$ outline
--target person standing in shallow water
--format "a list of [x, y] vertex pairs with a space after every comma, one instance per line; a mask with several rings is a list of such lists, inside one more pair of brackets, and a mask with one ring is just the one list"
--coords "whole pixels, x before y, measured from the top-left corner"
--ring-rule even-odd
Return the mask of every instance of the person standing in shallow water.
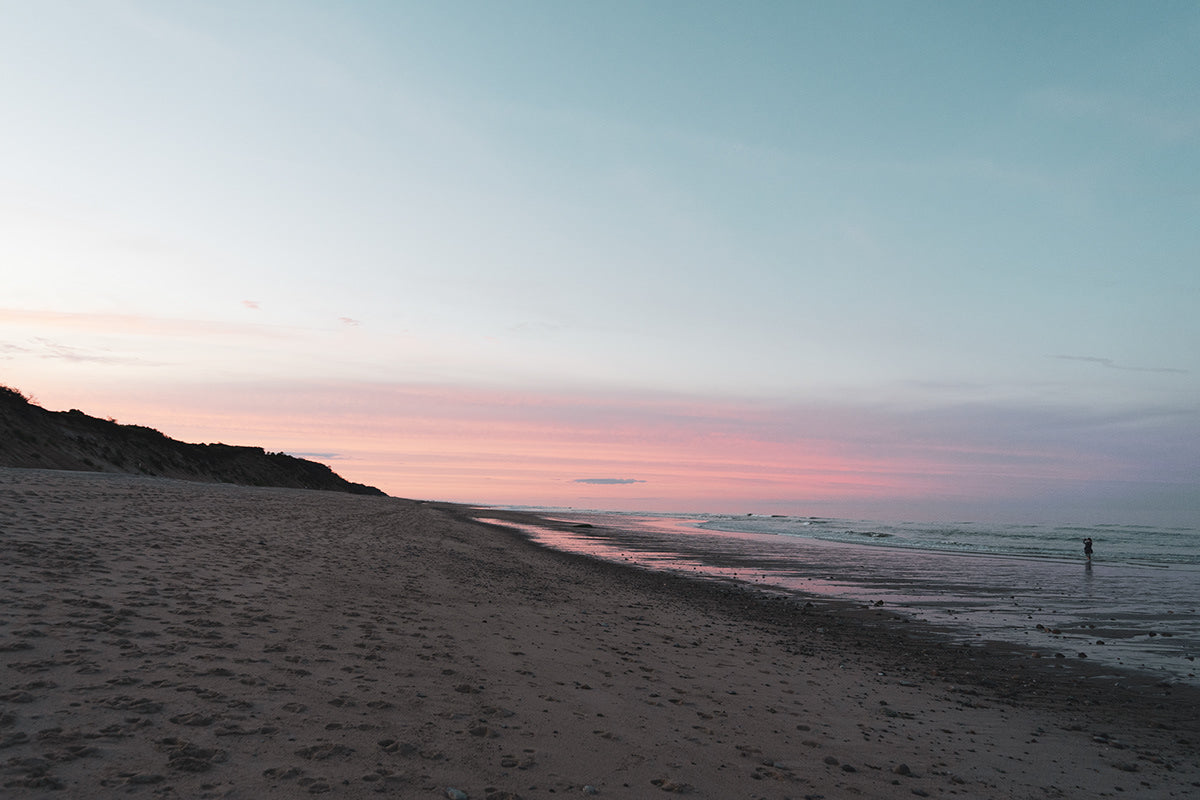
[[1084, 549], [1084, 553], [1087, 561], [1091, 562], [1093, 551], [1093, 542], [1090, 537], [1083, 540]]

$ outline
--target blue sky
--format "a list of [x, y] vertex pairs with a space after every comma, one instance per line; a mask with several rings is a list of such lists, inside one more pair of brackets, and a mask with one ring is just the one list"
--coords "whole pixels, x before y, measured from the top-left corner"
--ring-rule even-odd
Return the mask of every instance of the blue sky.
[[[0, 2], [0, 264], [0, 378], [47, 403], [155, 425], [176, 436], [333, 453], [336, 470], [400, 494], [475, 501], [708, 510], [694, 503], [846, 515], [1105, 516], [1186, 524], [1200, 515], [1200, 277], [1200, 7], [1193, 3], [751, 3], [53, 2]], [[491, 439], [482, 418], [520, 413], [521, 431]], [[389, 436], [339, 439], [334, 419], [352, 419]], [[859, 475], [858, 482], [805, 483], [792, 470]], [[502, 454], [519, 451], [529, 479], [514, 483]], [[438, 478], [402, 468], [438, 453]], [[648, 443], [665, 427], [679, 431], [651, 457]], [[537, 456], [575, 446], [570, 462]], [[605, 437], [628, 446], [595, 451]]]

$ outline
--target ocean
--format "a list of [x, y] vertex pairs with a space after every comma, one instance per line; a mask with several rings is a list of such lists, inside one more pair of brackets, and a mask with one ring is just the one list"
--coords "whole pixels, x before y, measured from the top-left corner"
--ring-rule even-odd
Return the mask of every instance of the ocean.
[[[654, 514], [523, 507], [510, 508], [573, 524], [569, 531], [488, 520], [516, 528], [545, 546], [707, 579], [744, 583], [768, 591], [859, 602], [934, 625], [964, 644], [994, 641], [1020, 645], [1039, 657], [1088, 658], [1099, 664], [1153, 674], [1168, 682], [1199, 684], [1196, 658], [1200, 656], [1200, 530], [1100, 524], [1089, 526], [892, 523], [814, 517]], [[1092, 561], [1084, 558], [1082, 539], [1095, 541]]]

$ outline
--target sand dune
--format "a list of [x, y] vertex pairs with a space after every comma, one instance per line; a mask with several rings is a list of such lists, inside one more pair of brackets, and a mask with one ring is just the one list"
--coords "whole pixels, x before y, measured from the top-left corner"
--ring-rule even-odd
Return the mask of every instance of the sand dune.
[[0, 781], [6, 797], [399, 797], [540, 798], [582, 796], [641, 798], [678, 794], [704, 798], [906, 798], [1187, 797], [1200, 795], [1200, 717], [1194, 691], [1022, 662], [1018, 656], [946, 648], [926, 634], [894, 632], [885, 619], [824, 606], [805, 609], [537, 549], [508, 532], [470, 522], [461, 510], [403, 500], [285, 489], [263, 489], [106, 474], [0, 469]]

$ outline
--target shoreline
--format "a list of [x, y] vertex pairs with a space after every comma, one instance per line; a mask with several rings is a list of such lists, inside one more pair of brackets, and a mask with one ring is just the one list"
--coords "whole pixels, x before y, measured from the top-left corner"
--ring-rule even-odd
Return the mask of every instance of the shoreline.
[[[896, 612], [913, 622], [935, 627], [959, 643], [974, 643], [980, 639], [1002, 640], [1038, 657], [1090, 660], [1116, 670], [1152, 675], [1158, 680], [1200, 687], [1194, 662], [1200, 629], [1195, 602], [1196, 568], [1152, 569], [1140, 565], [1102, 564], [1093, 569], [1092, 564], [1011, 555], [933, 551], [797, 537], [782, 540], [770, 535], [714, 534], [680, 523], [689, 518], [673, 516], [665, 528], [635, 515], [606, 515], [600, 512], [540, 516], [539, 510], [519, 509], [526, 517], [513, 523], [538, 544], [629, 565], [720, 582], [729, 581], [807, 600], [831, 599]], [[1168, 579], [1170, 584], [1145, 583], [1143, 578]], [[626, 516], [633, 520], [632, 527], [621, 525]], [[1073, 568], [1082, 566], [1083, 580]], [[501, 523], [500, 514], [486, 513]]]
[[539, 547], [512, 530], [474, 522], [470, 506], [107, 475], [0, 469], [0, 594], [0, 674], [9, 688], [0, 697], [0, 783], [12, 797], [293, 797], [298, 795], [444, 797], [452, 787], [477, 800], [525, 800], [576, 795], [795, 798], [950, 796], [1185, 797], [1200, 785], [1200, 692], [1092, 672], [1094, 665], [1020, 658], [1000, 647], [956, 647], [916, 624], [897, 623], [876, 611], [816, 601], [809, 608], [751, 591], [637, 569]]
[[[802, 633], [811, 633], [815, 625], [823, 636], [833, 638], [839, 647], [853, 647], [872, 640], [866, 652], [854, 654], [865, 659], [878, 658], [878, 645], [885, 644], [889, 649], [906, 650], [915, 664], [925, 660], [945, 678], [954, 670], [956, 683], [980, 683], [994, 689], [1002, 685], [995, 676], [980, 672], [979, 658], [1009, 661], [991, 665], [1010, 674], [1009, 695], [1015, 697], [1029, 679], [1046, 685], [1025, 698], [1042, 697], [1052, 701], [1077, 681], [1110, 682], [1112, 689], [1128, 693], [1123, 700], [1107, 697], [1104, 705], [1138, 704], [1172, 692], [1188, 696], [1187, 705], [1200, 709], [1200, 686], [1166, 681], [1163, 676], [1136, 668], [1046, 655], [1046, 649], [1009, 641], [981, 638], [968, 641], [961, 631], [949, 625], [906, 617], [892, 609], [865, 604], [860, 600], [784, 589], [742, 581], [667, 571], [633, 563], [625, 564], [592, 554], [569, 551], [535, 541], [519, 529], [496, 526], [524, 543], [569, 560], [577, 559], [598, 570], [610, 569], [641, 576], [648, 590], [665, 588], [705, 604], [706, 613], [720, 614], [724, 603], [735, 603], [727, 613], [753, 616], [758, 620]], [[459, 506], [448, 504], [436, 504], [471, 520], [480, 517], [509, 518], [512, 523], [569, 530], [577, 523], [541, 517], [526, 511], [507, 512], [485, 507]], [[896, 659], [880, 659], [880, 668]], [[1062, 709], [1069, 706], [1053, 703], [1047, 707]], [[835, 620], [836, 627], [825, 623], [825, 619]]]

